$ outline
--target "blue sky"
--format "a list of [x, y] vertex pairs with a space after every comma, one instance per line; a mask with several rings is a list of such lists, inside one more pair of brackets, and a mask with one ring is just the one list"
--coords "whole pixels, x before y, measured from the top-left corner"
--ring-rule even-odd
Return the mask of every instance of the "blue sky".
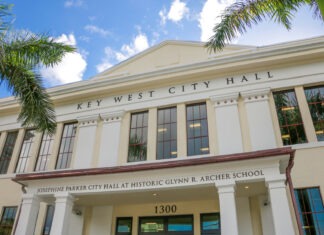
[[[12, 11], [15, 16], [15, 20], [12, 28], [16, 30], [25, 30], [49, 35], [60, 41], [76, 46], [79, 52], [67, 55], [59, 66], [51, 69], [40, 69], [45, 86], [49, 87], [88, 79], [100, 72], [140, 52], [165, 40], [177, 40], [206, 41], [211, 35], [211, 30], [216, 21], [217, 17], [224, 8], [236, 0], [121, 0], [117, 1], [109, 0], [12, 0], [6, 2], [15, 4]], [[314, 19], [308, 7], [303, 7], [296, 13], [291, 32], [275, 23], [267, 21], [251, 29], [245, 34], [238, 37], [233, 43], [260, 46], [324, 35], [324, 23]], [[10, 96], [10, 93], [3, 84], [0, 88], [0, 98]]]

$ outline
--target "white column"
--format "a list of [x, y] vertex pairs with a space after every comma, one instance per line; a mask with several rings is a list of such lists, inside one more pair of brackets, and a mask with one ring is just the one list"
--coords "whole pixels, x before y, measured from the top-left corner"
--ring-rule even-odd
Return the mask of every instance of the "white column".
[[37, 196], [29, 194], [24, 194], [22, 197], [22, 201], [21, 210], [20, 214], [19, 219], [15, 233], [17, 235], [25, 235], [34, 234], [35, 227], [37, 219], [37, 217], [40, 205], [40, 202]]
[[243, 152], [243, 147], [241, 129], [238, 108], [237, 102], [238, 100], [238, 93], [232, 93], [234, 94], [220, 95], [209, 97], [214, 103], [216, 118], [216, 124], [219, 147], [219, 154], [229, 154], [234, 153]]
[[121, 124], [122, 118], [124, 114], [124, 111], [114, 112], [110, 113], [100, 114], [104, 122], [103, 124], [102, 133], [99, 152], [99, 156], [98, 167], [116, 166], [118, 161], [118, 153], [120, 140], [121, 130]]
[[276, 142], [272, 118], [271, 117], [269, 101], [269, 96], [270, 89], [261, 89], [257, 90], [253, 90], [240, 93], [244, 99], [246, 110], [250, 136], [252, 148], [252, 150], [258, 150], [276, 148]]
[[55, 208], [53, 220], [50, 235], [67, 235], [69, 232], [69, 225], [72, 211], [73, 203], [73, 196], [68, 193], [58, 193], [60, 194], [55, 194], [56, 201], [55, 202]]
[[291, 214], [289, 207], [289, 204], [287, 196], [285, 181], [285, 177], [283, 174], [282, 176], [272, 180], [266, 180], [266, 184], [268, 188], [270, 200], [270, 204], [272, 212], [273, 223], [274, 225], [275, 235], [286, 235], [295, 234]]
[[73, 168], [79, 169], [82, 168], [90, 168], [91, 166], [93, 155], [96, 137], [97, 124], [99, 116], [98, 115], [94, 115], [92, 116], [80, 117], [78, 118], [79, 126], [77, 137], [77, 143], [75, 157], [74, 159]]
[[236, 207], [235, 190], [235, 183], [227, 184], [222, 184], [216, 183], [216, 187], [218, 188], [219, 201], [220, 209], [221, 231], [221, 235], [238, 235], [238, 226], [237, 211]]

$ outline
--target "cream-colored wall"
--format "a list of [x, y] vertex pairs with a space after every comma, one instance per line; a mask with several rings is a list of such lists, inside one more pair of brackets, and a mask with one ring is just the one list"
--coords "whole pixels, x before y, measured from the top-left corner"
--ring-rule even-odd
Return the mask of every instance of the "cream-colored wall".
[[7, 177], [9, 178], [0, 178], [1, 191], [0, 196], [0, 206], [17, 206], [20, 204], [21, 200], [22, 191], [21, 189], [21, 185], [18, 184], [12, 181], [11, 178]]
[[[219, 212], [219, 209], [217, 197], [216, 196], [214, 201], [197, 201], [175, 202], [159, 203], [159, 202], [152, 204], [128, 205], [114, 206], [113, 219], [112, 229], [111, 234], [115, 234], [116, 222], [117, 217], [133, 217], [133, 227], [132, 234], [137, 234], [138, 230], [138, 218], [146, 216], [160, 216], [183, 215], [194, 215], [194, 234], [200, 234], [200, 213], [208, 213]], [[177, 205], [177, 213], [159, 214], [155, 214], [155, 207], [161, 205]]]
[[296, 150], [294, 164], [292, 171], [292, 179], [294, 188], [315, 187], [320, 186], [322, 196], [324, 196], [324, 173], [323, 169], [324, 163], [324, 142], [322, 147], [318, 147], [299, 149]]

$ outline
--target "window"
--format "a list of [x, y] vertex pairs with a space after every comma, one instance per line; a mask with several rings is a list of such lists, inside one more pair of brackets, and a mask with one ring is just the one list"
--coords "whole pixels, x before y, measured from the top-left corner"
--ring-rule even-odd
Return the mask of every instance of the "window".
[[18, 133], [18, 131], [14, 131], [16, 132], [9, 132], [7, 135], [3, 150], [0, 157], [0, 174], [6, 174], [8, 169], [9, 164], [13, 153], [14, 148]]
[[2, 215], [0, 223], [0, 234], [3, 235], [10, 235], [12, 231], [13, 226], [15, 219], [17, 208], [18, 207], [4, 207], [2, 213]]
[[319, 86], [321, 87], [315, 87], [307, 88], [304, 90], [308, 105], [311, 115], [315, 129], [318, 141], [324, 141], [324, 86]]
[[72, 156], [72, 154], [74, 143], [76, 132], [77, 127], [77, 123], [68, 123], [70, 124], [65, 124], [64, 127], [61, 140], [57, 163], [56, 165], [56, 169], [62, 169], [69, 168]]
[[220, 217], [219, 213], [212, 213], [208, 214], [201, 214], [200, 218], [201, 230], [201, 235], [219, 235], [221, 234], [220, 223]]
[[148, 112], [143, 112], [139, 113], [135, 113], [131, 115], [131, 119], [130, 132], [129, 141], [128, 162], [130, 162], [142, 161], [146, 160], [147, 150], [147, 144], [148, 122]]
[[175, 106], [171, 108], [159, 109], [158, 111], [158, 115], [157, 138], [157, 159], [163, 159], [176, 158], [177, 156], [177, 111]]
[[208, 154], [209, 152], [208, 128], [207, 121], [207, 112], [205, 102], [200, 104], [188, 105], [186, 109], [187, 141], [187, 155], [189, 156], [203, 154]]
[[132, 233], [132, 217], [126, 217], [124, 218], [117, 218], [116, 233], [116, 235], [131, 235]]
[[313, 188], [295, 189], [295, 195], [298, 206], [299, 213], [303, 229], [305, 235], [309, 234], [324, 235], [324, 209], [323, 202], [321, 197], [319, 187], [315, 187]]
[[19, 157], [16, 168], [16, 173], [21, 173], [25, 172], [28, 164], [28, 159], [30, 158], [31, 148], [32, 145], [34, 141], [35, 134], [35, 130], [27, 130], [25, 133], [23, 143], [21, 148]]
[[47, 133], [44, 133], [42, 137], [42, 140], [38, 155], [35, 171], [43, 171], [47, 170], [47, 166], [49, 161], [49, 158], [52, 152], [53, 143], [54, 139], [54, 135], [51, 135]]
[[277, 92], [273, 94], [276, 107], [279, 124], [281, 132], [281, 137], [284, 145], [289, 145], [303, 143], [307, 142], [302, 120], [302, 119], [300, 114], [296, 97], [294, 90], [288, 90], [290, 91]]
[[145, 217], [139, 218], [139, 234], [151, 234], [153, 233], [157, 235], [159, 234], [164, 235], [170, 234], [175, 235], [192, 235], [193, 233], [193, 216], [191, 215], [183, 215], [179, 216], [157, 217]]
[[45, 220], [43, 229], [42, 234], [43, 235], [50, 235], [50, 232], [52, 224], [54, 213], [55, 208], [54, 205], [48, 205], [47, 208]]

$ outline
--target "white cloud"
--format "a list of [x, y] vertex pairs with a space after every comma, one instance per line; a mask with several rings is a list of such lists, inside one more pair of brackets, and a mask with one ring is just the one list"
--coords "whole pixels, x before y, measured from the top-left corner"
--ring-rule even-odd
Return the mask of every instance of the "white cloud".
[[163, 9], [159, 11], [159, 15], [161, 19], [161, 25], [165, 25], [165, 24], [167, 20], [167, 12], [165, 8], [163, 8]]
[[161, 20], [161, 25], [165, 25], [166, 21], [169, 20], [175, 23], [177, 23], [181, 21], [184, 17], [189, 15], [189, 11], [190, 11], [185, 2], [181, 2], [181, 0], [174, 0], [171, 5], [168, 13], [164, 7], [163, 9], [159, 11], [159, 15]]
[[64, 2], [64, 6], [68, 8], [71, 7], [80, 7], [84, 5], [84, 4], [83, 0], [68, 0]]
[[120, 62], [148, 48], [149, 46], [148, 40], [146, 35], [141, 33], [139, 33], [132, 41], [130, 44], [125, 44], [121, 47], [120, 51], [116, 51], [109, 47], [106, 47], [104, 53], [105, 51], [105, 56], [102, 60], [102, 63], [98, 64], [96, 68], [98, 72], [101, 72], [110, 67], [117, 62]]
[[213, 29], [215, 25], [216, 24], [220, 22], [220, 16], [226, 7], [235, 2], [235, 0], [207, 0], [204, 5], [201, 12], [200, 11], [199, 26], [201, 29], [201, 33], [200, 40], [203, 41], [207, 41], [213, 34]]
[[174, 0], [171, 5], [170, 9], [167, 16], [169, 20], [173, 21], [174, 22], [178, 22], [182, 20], [185, 15], [189, 13], [189, 8], [186, 7], [186, 3], [182, 2], [179, 0]]
[[[84, 50], [82, 54], [77, 52], [73, 53], [67, 53], [59, 64], [53, 67], [45, 68], [45, 67], [40, 70], [41, 75], [47, 80], [50, 85], [56, 85], [74, 82], [82, 80], [83, 74], [86, 68], [87, 64], [85, 58], [86, 53]], [[76, 46], [76, 40], [73, 34], [65, 35], [67, 34], [63, 34], [54, 41], [59, 42], [74, 46]]]
[[102, 28], [99, 27], [95, 25], [87, 25], [83, 28], [87, 31], [91, 33], [95, 33], [100, 35], [104, 37], [105, 37], [111, 34], [111, 32]]

